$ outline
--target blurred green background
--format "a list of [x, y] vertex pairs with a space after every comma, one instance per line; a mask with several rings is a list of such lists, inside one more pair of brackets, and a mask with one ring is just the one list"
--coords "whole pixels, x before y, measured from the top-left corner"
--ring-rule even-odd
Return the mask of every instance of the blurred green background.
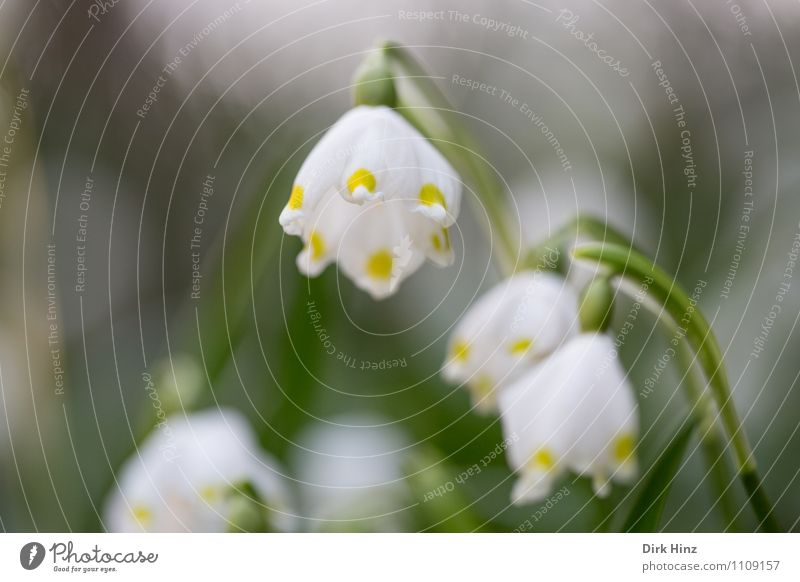
[[[800, 514], [800, 455], [798, 373], [800, 282], [785, 277], [800, 220], [798, 156], [800, 144], [800, 90], [793, 64], [800, 56], [800, 10], [788, 1], [745, 4], [572, 2], [573, 23], [626, 66], [627, 77], [612, 70], [565, 26], [561, 5], [550, 2], [329, 1], [125, 0], [91, 17], [91, 2], [0, 3], [0, 134], [15, 129], [0, 205], [0, 372], [0, 525], [5, 531], [101, 530], [102, 503], [118, 468], [156, 419], [141, 375], [152, 372], [165, 402], [177, 409], [230, 404], [249, 417], [264, 447], [297, 476], [312, 462], [298, 443], [331, 423], [376, 424], [406, 445], [370, 453], [399, 472], [401, 495], [385, 495], [384, 511], [397, 513], [389, 522], [357, 521], [349, 527], [366, 530], [512, 531], [541, 509], [508, 505], [512, 478], [502, 456], [445, 495], [426, 502], [425, 493], [458, 477], [502, 442], [498, 419], [471, 414], [467, 394], [438, 377], [448, 331], [476, 295], [499, 280], [473, 204], [466, 204], [453, 235], [458, 259], [449, 270], [425, 266], [387, 300], [376, 303], [331, 268], [310, 282], [294, 266], [299, 240], [285, 237], [276, 221], [296, 171], [318, 134], [350, 107], [350, 75], [377, 40], [391, 38], [411, 47], [468, 123], [508, 188], [509, 213], [525, 241], [538, 242], [577, 214], [594, 214], [625, 232], [688, 288], [707, 281], [700, 303], [720, 339], [741, 414], [781, 522], [797, 531]], [[715, 531], [721, 528], [700, 453], [695, 446], [670, 496], [662, 526], [669, 531]], [[605, 503], [594, 502], [588, 482], [567, 478], [571, 494], [533, 524], [533, 531], [589, 531], [613, 527], [631, 497], [619, 486]], [[640, 452], [645, 469], [686, 407], [673, 371], [661, 375], [651, 396], [640, 400], [644, 438]], [[621, 353], [638, 391], [651, 376], [667, 344], [650, 314], [641, 316]], [[688, 190], [680, 129], [654, 64], [659, 62], [686, 115], [698, 185]], [[199, 299], [192, 299], [191, 236], [208, 175], [214, 184], [202, 226]], [[337, 352], [360, 362], [355, 369], [325, 352], [306, 311], [313, 300]], [[569, 158], [566, 169], [547, 136], [516, 106], [498, 96], [503, 90], [540, 115]], [[179, 356], [205, 369], [178, 382], [178, 402], [163, 364]], [[758, 355], [752, 349], [784, 283], [789, 287]], [[746, 210], [745, 159], [752, 150], [753, 210]], [[499, 88], [495, 95], [453, 83], [454, 74]], [[360, 361], [399, 360], [408, 366], [361, 371]], [[741, 530], [755, 527], [736, 483]], [[339, 528], [308, 519], [302, 528]], [[630, 306], [623, 302], [617, 311], [620, 324]], [[311, 516], [298, 493], [300, 515]]]

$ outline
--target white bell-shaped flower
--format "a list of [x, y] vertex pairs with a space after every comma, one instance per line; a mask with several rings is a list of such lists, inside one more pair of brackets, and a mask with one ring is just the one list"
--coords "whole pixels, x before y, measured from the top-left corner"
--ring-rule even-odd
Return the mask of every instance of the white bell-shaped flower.
[[453, 257], [448, 228], [454, 223], [460, 208], [461, 184], [458, 174], [430, 142], [397, 113], [386, 107], [359, 106], [347, 113], [328, 130], [303, 163], [297, 176], [288, 202], [278, 218], [286, 233], [301, 237], [306, 246], [297, 259], [298, 268], [307, 276], [316, 276], [335, 260], [347, 276], [375, 298], [383, 298], [395, 292], [400, 282], [416, 270], [428, 258], [437, 265], [446, 266], [452, 263]]
[[512, 492], [512, 502], [523, 503], [539, 500], [547, 495], [555, 481], [567, 471], [591, 477], [596, 494], [603, 496], [610, 490], [610, 481], [630, 482], [638, 472], [635, 451], [638, 434], [638, 421], [634, 393], [620, 364], [611, 337], [601, 333], [583, 333], [570, 340], [545, 360], [500, 393], [498, 400], [504, 433], [511, 444], [507, 451], [509, 463], [519, 475]]
[[567, 338], [575, 333], [577, 326], [577, 299], [571, 288], [557, 275], [545, 272], [524, 271], [503, 281], [484, 294], [466, 313], [456, 326], [449, 341], [448, 353], [443, 369], [443, 376], [449, 381], [463, 383], [469, 388], [475, 408], [483, 413], [496, 410], [496, 396], [501, 387], [511, 382], [532, 365], [555, 350]]
[[361, 413], [335, 417], [332, 423], [316, 423], [298, 437], [299, 445], [293, 460], [300, 485], [300, 497], [308, 527], [312, 531], [365, 532], [407, 531], [412, 527], [409, 509], [415, 502], [404, 477], [403, 465], [407, 463], [409, 442], [404, 433], [381, 417]]
[[187, 415], [177, 413], [167, 417], [142, 444], [117, 475], [117, 484], [106, 503], [104, 521], [106, 528], [113, 532], [182, 532], [223, 532], [231, 529], [232, 512], [237, 500], [249, 499], [253, 510], [264, 512], [268, 528], [280, 531], [293, 530], [295, 519], [290, 508], [287, 492], [276, 462], [259, 448], [256, 438], [244, 417], [235, 410], [210, 409]]

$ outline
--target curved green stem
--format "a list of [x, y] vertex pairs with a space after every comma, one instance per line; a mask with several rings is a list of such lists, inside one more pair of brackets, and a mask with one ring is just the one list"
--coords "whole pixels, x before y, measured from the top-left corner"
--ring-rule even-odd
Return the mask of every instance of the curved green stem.
[[550, 264], [553, 249], [557, 249], [559, 258], [565, 256], [569, 251], [571, 246], [582, 239], [605, 243], [612, 243], [636, 249], [635, 245], [624, 235], [603, 221], [591, 216], [578, 216], [570, 222], [559, 228], [543, 242], [528, 251], [525, 262], [530, 268], [538, 268], [549, 263], [552, 270], [562, 271], [564, 267], [564, 260], [559, 260], [554, 264]]
[[697, 420], [701, 446], [704, 459], [709, 471], [710, 486], [715, 493], [725, 525], [725, 530], [737, 528], [735, 507], [731, 495], [730, 486], [731, 482], [726, 461], [725, 452], [716, 421], [716, 411], [713, 403], [703, 386], [699, 385], [697, 376], [694, 372], [693, 361], [686, 342], [682, 341], [676, 350], [676, 358], [682, 368], [683, 376], [683, 383], [692, 405], [691, 413]]
[[760, 522], [761, 527], [769, 531], [780, 531], [780, 527], [758, 473], [754, 456], [733, 401], [721, 351], [714, 335], [708, 323], [686, 294], [670, 276], [637, 251], [618, 244], [589, 243], [576, 247], [573, 251], [574, 258], [595, 261], [610, 270], [611, 274], [632, 280], [639, 284], [647, 284], [648, 292], [664, 309], [676, 325], [685, 327], [686, 338], [696, 354], [698, 362], [706, 377], [719, 412], [720, 419], [733, 448], [739, 475], [748, 494], [750, 503]]
[[[684, 386], [694, 414], [697, 419], [701, 434], [701, 443], [704, 459], [709, 469], [711, 485], [719, 501], [720, 511], [727, 526], [736, 527], [735, 510], [729, 487], [730, 480], [725, 460], [725, 453], [716, 422], [716, 412], [708, 395], [697, 383], [698, 379], [694, 373], [686, 342], [681, 342], [677, 354], [677, 359], [683, 368]], [[604, 222], [591, 216], [580, 216], [557, 230], [544, 242], [530, 250], [526, 262], [530, 265], [541, 265], [545, 263], [545, 258], [551, 256], [553, 248], [558, 249], [560, 257], [567, 253], [568, 247], [578, 240], [584, 239], [636, 248], [626, 236]], [[562, 265], [555, 264], [551, 267], [558, 270]]]

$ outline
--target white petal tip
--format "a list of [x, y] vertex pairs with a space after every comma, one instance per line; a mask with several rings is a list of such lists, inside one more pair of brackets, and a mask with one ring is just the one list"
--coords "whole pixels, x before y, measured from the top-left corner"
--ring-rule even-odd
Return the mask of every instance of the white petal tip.
[[488, 397], [481, 400], [473, 403], [473, 411], [483, 416], [487, 416], [498, 412], [498, 408], [494, 399]]
[[435, 266], [444, 268], [450, 266], [454, 263], [455, 257], [454, 253], [452, 251], [446, 252], [435, 251], [427, 254], [428, 257]]
[[452, 225], [454, 221], [454, 217], [442, 206], [438, 204], [429, 204], [431, 205], [421, 204], [414, 207], [413, 212], [420, 214], [428, 218], [445, 227]]
[[296, 264], [299, 271], [304, 275], [311, 278], [319, 276], [327, 265], [327, 262], [323, 260], [316, 260], [312, 259], [309, 253], [304, 251], [297, 255]]
[[441, 372], [442, 376], [446, 381], [451, 383], [462, 382], [466, 380], [468, 376], [465, 374], [463, 369], [457, 364], [453, 362], [448, 358], [443, 364]]
[[551, 481], [546, 474], [529, 474], [522, 474], [513, 485], [511, 495], [511, 500], [514, 505], [523, 505], [539, 501], [546, 497], [550, 489]]
[[592, 478], [592, 486], [595, 493], [597, 497], [602, 498], [608, 497], [611, 491], [611, 484], [609, 479], [606, 475], [602, 474], [595, 474]]
[[632, 457], [627, 460], [616, 468], [614, 472], [614, 480], [621, 483], [632, 483], [636, 478], [639, 472], [638, 469], [638, 463], [636, 459]]
[[388, 298], [396, 292], [398, 285], [392, 282], [380, 282], [368, 277], [363, 277], [355, 280], [356, 286], [368, 293], [374, 300], [382, 300]]
[[344, 197], [346, 201], [361, 205], [369, 202], [380, 201], [384, 201], [384, 196], [383, 192], [370, 192], [365, 186], [359, 186], [351, 193], [346, 193]]
[[383, 300], [391, 296], [395, 293], [395, 290], [389, 289], [381, 290], [365, 289], [374, 300], [379, 301]]
[[304, 219], [304, 215], [301, 210], [297, 210], [286, 208], [280, 213], [279, 222], [286, 234], [294, 236], [301, 236], [303, 228]]

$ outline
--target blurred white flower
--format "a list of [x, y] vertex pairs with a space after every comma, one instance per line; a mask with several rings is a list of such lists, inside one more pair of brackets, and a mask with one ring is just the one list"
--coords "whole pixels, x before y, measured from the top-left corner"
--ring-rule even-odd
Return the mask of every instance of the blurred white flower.
[[533, 364], [554, 351], [565, 339], [574, 334], [577, 323], [577, 298], [561, 277], [550, 273], [526, 271], [517, 274], [493, 287], [473, 305], [455, 327], [449, 342], [448, 354], [443, 369], [443, 375], [448, 381], [465, 383], [471, 393], [474, 406], [481, 412], [495, 411], [498, 389], [512, 381]]
[[298, 173], [288, 202], [279, 219], [286, 233], [301, 237], [306, 246], [297, 259], [298, 268], [307, 276], [317, 276], [331, 262], [337, 261], [341, 269], [359, 287], [379, 299], [394, 293], [400, 282], [416, 270], [428, 258], [437, 265], [446, 266], [452, 263], [453, 255], [448, 230], [460, 211], [461, 184], [457, 173], [437, 150], [399, 114], [386, 107], [359, 106], [351, 110], [332, 126], [311, 152]]
[[255, 512], [260, 508], [266, 512], [267, 525], [273, 530], [291, 531], [294, 524], [286, 490], [275, 461], [259, 449], [255, 436], [244, 417], [235, 410], [210, 409], [184, 416], [181, 412], [168, 417], [140, 446], [136, 454], [125, 463], [117, 477], [117, 486], [111, 493], [104, 511], [105, 527], [111, 532], [177, 532], [181, 531], [224, 532], [232, 528], [231, 512], [237, 500], [246, 499], [252, 489], [258, 498], [252, 505]]
[[386, 424], [385, 419], [370, 415], [348, 415], [333, 419], [334, 424], [317, 424], [301, 436], [299, 449], [293, 462], [300, 482], [304, 513], [309, 519], [309, 528], [314, 531], [406, 531], [410, 528], [409, 509], [413, 502], [404, 477], [403, 468], [407, 453], [407, 440], [400, 430]]
[[512, 500], [516, 503], [535, 501], [547, 495], [555, 480], [567, 470], [592, 477], [595, 492], [602, 497], [610, 491], [610, 481], [630, 482], [637, 473], [635, 450], [638, 433], [638, 423], [634, 393], [617, 358], [612, 338], [604, 334], [584, 333], [570, 340], [544, 361], [500, 393], [498, 401], [502, 416], [502, 424], [506, 436], [515, 435], [507, 451], [510, 464], [519, 475], [512, 492]]

